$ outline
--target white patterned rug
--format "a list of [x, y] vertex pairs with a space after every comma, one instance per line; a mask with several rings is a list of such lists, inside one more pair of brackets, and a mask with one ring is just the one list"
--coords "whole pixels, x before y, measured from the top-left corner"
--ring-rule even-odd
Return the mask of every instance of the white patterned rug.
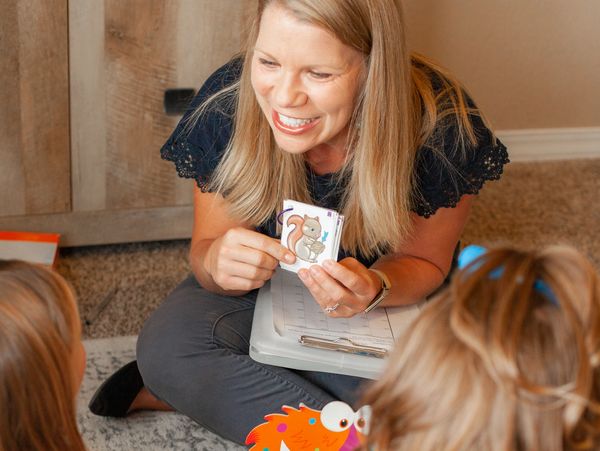
[[95, 416], [88, 410], [87, 405], [96, 388], [111, 374], [120, 367], [135, 358], [135, 336], [87, 340], [84, 343], [87, 353], [87, 367], [78, 401], [78, 420], [81, 432], [90, 451], [117, 450], [121, 451], [138, 450], [150, 451], [177, 450], [197, 450], [210, 451], [233, 450], [245, 450], [246, 448], [217, 436], [181, 414], [168, 412], [139, 412], [124, 418], [108, 418]]

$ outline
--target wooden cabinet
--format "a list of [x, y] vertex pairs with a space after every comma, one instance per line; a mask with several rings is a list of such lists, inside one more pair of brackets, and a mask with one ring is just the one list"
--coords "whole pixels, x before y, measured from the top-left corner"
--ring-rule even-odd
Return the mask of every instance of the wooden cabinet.
[[163, 113], [164, 90], [179, 87], [198, 88], [206, 77], [238, 50], [247, 16], [255, 6], [255, 0], [1, 0], [3, 13], [0, 19], [1, 54], [0, 91], [3, 97], [0, 106], [0, 229], [60, 232], [63, 236], [61, 243], [68, 246], [179, 238], [187, 238], [191, 235], [193, 181], [178, 179], [172, 164], [161, 160], [158, 151], [180, 118]]
[[67, 9], [65, 0], [43, 0], [36, 2], [21, 0], [0, 0], [0, 136], [0, 216], [21, 216], [70, 212], [71, 207], [70, 192], [68, 50]]

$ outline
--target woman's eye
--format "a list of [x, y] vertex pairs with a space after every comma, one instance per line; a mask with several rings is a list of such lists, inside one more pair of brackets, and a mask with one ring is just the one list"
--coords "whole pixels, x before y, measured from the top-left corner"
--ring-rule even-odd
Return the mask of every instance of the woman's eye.
[[276, 67], [277, 65], [275, 62], [261, 58], [259, 58], [259, 63], [267, 67]]
[[333, 74], [319, 72], [311, 71], [310, 73], [313, 78], [320, 80], [325, 80], [331, 77], [332, 75]]

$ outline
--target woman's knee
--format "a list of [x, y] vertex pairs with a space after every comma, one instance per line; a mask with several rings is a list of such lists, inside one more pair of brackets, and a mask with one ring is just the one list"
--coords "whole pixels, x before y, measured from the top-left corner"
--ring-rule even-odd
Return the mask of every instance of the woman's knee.
[[145, 323], [138, 337], [137, 350], [138, 366], [146, 386], [158, 392], [162, 386], [179, 386], [186, 377], [185, 373], [192, 371], [202, 378], [200, 369], [211, 365], [211, 359], [219, 357], [222, 353], [217, 351], [221, 348], [227, 348], [235, 353], [241, 353], [247, 345], [252, 319], [254, 300], [251, 295], [247, 298], [227, 298], [203, 290], [195, 280], [187, 279], [174, 290]]
[[[178, 372], [178, 362], [186, 353], [191, 352], [202, 344], [201, 334], [203, 330], [211, 330], [208, 326], [203, 327], [201, 323], [204, 316], [199, 309], [201, 301], [200, 296], [201, 289], [195, 280], [190, 277], [182, 282], [151, 315], [146, 321], [138, 337], [136, 353], [140, 372], [147, 387], [154, 389], [164, 383], [168, 385]], [[195, 333], [193, 350], [190, 345], [191, 341], [190, 333]]]

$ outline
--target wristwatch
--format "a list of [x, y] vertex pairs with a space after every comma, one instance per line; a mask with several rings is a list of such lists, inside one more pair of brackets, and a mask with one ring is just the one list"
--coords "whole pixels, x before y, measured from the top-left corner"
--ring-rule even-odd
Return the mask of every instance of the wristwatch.
[[374, 272], [381, 280], [382, 285], [380, 290], [373, 300], [369, 304], [365, 309], [363, 313], [367, 313], [372, 310], [383, 301], [388, 294], [391, 288], [391, 283], [389, 279], [386, 274], [381, 271], [374, 269], [370, 269], [370, 271]]

